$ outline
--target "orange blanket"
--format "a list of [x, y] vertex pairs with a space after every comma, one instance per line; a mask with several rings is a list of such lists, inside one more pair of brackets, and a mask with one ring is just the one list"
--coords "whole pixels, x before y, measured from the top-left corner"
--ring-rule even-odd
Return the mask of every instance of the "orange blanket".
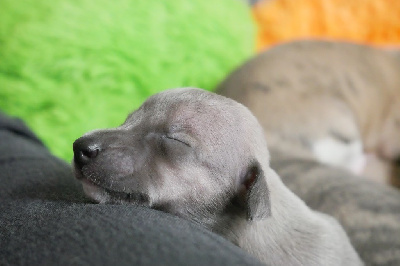
[[257, 39], [257, 50], [260, 51], [273, 44], [295, 39], [314, 38], [335, 39], [352, 41], [377, 45], [400, 46], [400, 1], [396, 0], [264, 0], [253, 6], [252, 11], [258, 28]]

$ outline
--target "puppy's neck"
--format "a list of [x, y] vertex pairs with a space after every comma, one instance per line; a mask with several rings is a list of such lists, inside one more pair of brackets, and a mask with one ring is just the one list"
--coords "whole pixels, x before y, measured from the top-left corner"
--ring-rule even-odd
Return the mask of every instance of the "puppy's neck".
[[[265, 262], [272, 265], [309, 265], [308, 258], [303, 258], [304, 255], [310, 256], [310, 251], [315, 250], [316, 242], [318, 235], [314, 230], [318, 230], [318, 224], [313, 223], [313, 218], [310, 211], [301, 200], [300, 200], [282, 184], [277, 180], [274, 182], [269, 182], [271, 194], [272, 214], [269, 218], [257, 221], [247, 221], [243, 223], [241, 230], [236, 235], [238, 245], [259, 258], [264, 258]], [[311, 256], [318, 256], [318, 254], [311, 254]]]
[[[277, 178], [272, 178], [269, 182], [271, 194], [272, 215], [266, 219], [255, 221], [249, 221], [242, 217], [236, 217], [236, 221], [218, 232], [231, 241], [251, 254], [259, 258], [265, 263], [269, 265], [327, 265], [326, 262], [329, 261], [329, 265], [343, 265], [343, 259], [355, 262], [353, 257], [343, 258], [342, 250], [350, 250], [353, 248], [347, 243], [340, 243], [344, 246], [337, 247], [338, 239], [346, 239], [344, 232], [338, 231], [339, 227], [333, 228], [331, 224], [326, 220], [333, 219], [312, 211]], [[351, 263], [347, 265], [358, 265]]]

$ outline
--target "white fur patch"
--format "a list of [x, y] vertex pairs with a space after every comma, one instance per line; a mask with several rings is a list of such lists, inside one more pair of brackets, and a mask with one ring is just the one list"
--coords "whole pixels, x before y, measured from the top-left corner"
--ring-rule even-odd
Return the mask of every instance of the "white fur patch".
[[343, 142], [333, 138], [326, 138], [316, 141], [313, 145], [312, 150], [317, 160], [321, 162], [329, 165], [341, 167], [349, 170], [354, 173], [358, 175], [362, 173], [365, 167], [366, 163], [366, 157], [363, 151], [362, 143], [359, 140], [348, 143]]

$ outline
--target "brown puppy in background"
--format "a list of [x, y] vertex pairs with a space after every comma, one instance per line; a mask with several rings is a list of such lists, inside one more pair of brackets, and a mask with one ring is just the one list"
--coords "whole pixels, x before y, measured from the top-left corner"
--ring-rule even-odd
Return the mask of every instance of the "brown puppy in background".
[[244, 104], [251, 110], [260, 121], [264, 129], [269, 146], [274, 149], [284, 150], [304, 158], [312, 158], [327, 164], [346, 168], [357, 174], [365, 176], [381, 183], [399, 183], [393, 178], [392, 165], [400, 159], [400, 61], [396, 53], [382, 50], [363, 45], [340, 42], [318, 41], [297, 41], [276, 46], [253, 58], [235, 71], [217, 88], [217, 92]]

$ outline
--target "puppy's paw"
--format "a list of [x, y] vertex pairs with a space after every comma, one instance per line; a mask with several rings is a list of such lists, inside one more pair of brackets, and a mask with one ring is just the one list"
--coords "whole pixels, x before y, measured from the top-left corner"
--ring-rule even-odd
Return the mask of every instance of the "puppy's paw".
[[340, 167], [348, 170], [357, 175], [361, 175], [365, 168], [367, 161], [366, 155], [363, 153], [363, 149], [361, 141], [357, 140], [349, 142], [345, 142], [338, 140], [334, 138], [329, 137], [318, 140], [314, 143], [312, 147], [312, 151], [314, 155], [319, 162], [334, 166]]

